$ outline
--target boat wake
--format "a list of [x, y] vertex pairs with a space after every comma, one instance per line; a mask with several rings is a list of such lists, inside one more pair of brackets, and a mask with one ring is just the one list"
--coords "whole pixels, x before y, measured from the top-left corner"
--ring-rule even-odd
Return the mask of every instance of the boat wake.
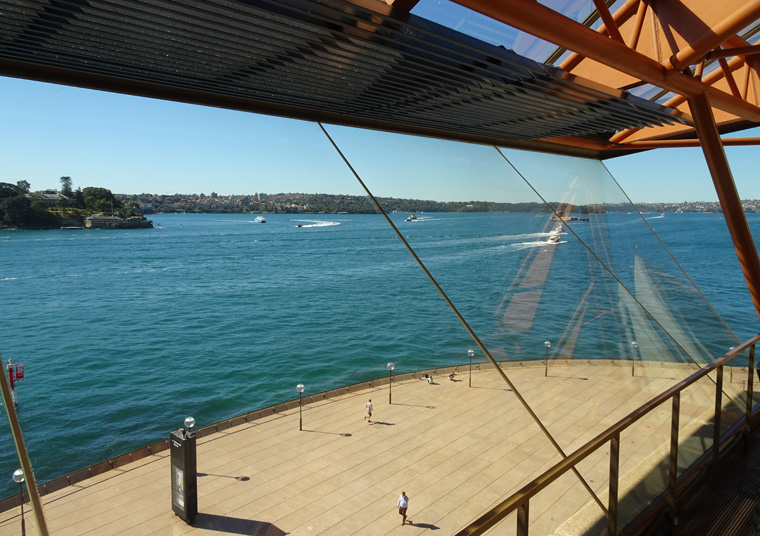
[[304, 228], [328, 227], [341, 225], [341, 222], [335, 221], [308, 220], [307, 220], [290, 220], [297, 223], [295, 227]]
[[517, 243], [509, 245], [510, 250], [520, 250], [543, 246], [554, 246], [560, 244], [564, 244], [568, 242], [561, 240], [555, 241], [548, 240], [550, 241], [539, 241], [525, 242]]

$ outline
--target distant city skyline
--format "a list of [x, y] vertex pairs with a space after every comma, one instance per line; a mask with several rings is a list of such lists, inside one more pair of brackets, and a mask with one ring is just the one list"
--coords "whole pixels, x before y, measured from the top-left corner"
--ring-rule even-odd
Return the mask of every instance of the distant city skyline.
[[[0, 116], [4, 127], [0, 133], [4, 159], [0, 159], [0, 182], [27, 180], [33, 190], [60, 189], [60, 176], [71, 176], [74, 187], [100, 186], [122, 194], [203, 194], [310, 193], [365, 195], [363, 189], [315, 123], [0, 77]], [[491, 147], [326, 125], [327, 129], [357, 168], [364, 167], [359, 173], [383, 178], [366, 181], [374, 195], [442, 201], [487, 200], [497, 194], [503, 200], [532, 201], [536, 197], [528, 188], [508, 190], [501, 179], [511, 172]], [[633, 202], [708, 202], [718, 200], [701, 149], [654, 150], [603, 161], [606, 167]], [[760, 199], [760, 182], [756, 178], [759, 147], [726, 147], [726, 152], [741, 199]], [[756, 127], [733, 136], [757, 136], [760, 132]]]

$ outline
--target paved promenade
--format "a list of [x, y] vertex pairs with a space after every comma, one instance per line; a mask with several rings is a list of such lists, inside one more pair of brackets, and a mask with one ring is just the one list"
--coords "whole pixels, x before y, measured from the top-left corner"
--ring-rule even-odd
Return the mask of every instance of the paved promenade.
[[[348, 535], [453, 534], [558, 461], [560, 457], [494, 370], [473, 371], [471, 389], [465, 366], [453, 382], [438, 374], [432, 386], [416, 378], [393, 383], [393, 405], [388, 405], [388, 384], [303, 406], [303, 431], [299, 431], [299, 408], [237, 426], [198, 440], [198, 518], [193, 528], [171, 513], [168, 450], [42, 497], [48, 527], [54, 536], [250, 534], [255, 535]], [[633, 378], [629, 367], [583, 363], [553, 367], [545, 379], [543, 366], [509, 368], [505, 371], [568, 454], [631, 411], [687, 374], [686, 368], [640, 367]], [[571, 473], [530, 503], [531, 535], [579, 533], [581, 525], [602, 515]], [[670, 414], [665, 408], [642, 422], [621, 440], [622, 491], [650, 468], [649, 462], [668, 439]], [[580, 471], [605, 504], [609, 463], [605, 450], [585, 461]], [[682, 397], [681, 428], [701, 422], [714, 401], [696, 388]], [[0, 536], [20, 534], [19, 507], [0, 514]], [[402, 489], [410, 496], [409, 515], [412, 524], [403, 527], [395, 505]], [[363, 420], [366, 399], [372, 398], [375, 409], [371, 425]], [[38, 534], [28, 503], [25, 507], [27, 534]], [[509, 518], [493, 534], [514, 534], [514, 518]]]

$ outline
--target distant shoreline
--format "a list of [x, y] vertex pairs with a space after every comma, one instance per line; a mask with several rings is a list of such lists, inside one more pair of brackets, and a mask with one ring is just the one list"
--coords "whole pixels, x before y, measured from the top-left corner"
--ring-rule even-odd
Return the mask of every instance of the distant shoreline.
[[[201, 194], [181, 194], [167, 195], [145, 194], [114, 194], [124, 204], [132, 203], [138, 206], [143, 214], [176, 213], [301, 214], [372, 214], [378, 212], [367, 196], [354, 195], [287, 193], [220, 196], [214, 193], [209, 195]], [[531, 202], [510, 203], [485, 201], [465, 201], [443, 202], [430, 200], [378, 197], [378, 201], [387, 213], [490, 212], [552, 214], [545, 203]], [[662, 213], [723, 213], [719, 202], [647, 203], [632, 204], [628, 203], [579, 205], [567, 207], [556, 201], [548, 201], [551, 206], [564, 208], [568, 214], [584, 214], [639, 211], [643, 213], [653, 212]], [[746, 213], [760, 213], [760, 200], [743, 200], [742, 204]]]

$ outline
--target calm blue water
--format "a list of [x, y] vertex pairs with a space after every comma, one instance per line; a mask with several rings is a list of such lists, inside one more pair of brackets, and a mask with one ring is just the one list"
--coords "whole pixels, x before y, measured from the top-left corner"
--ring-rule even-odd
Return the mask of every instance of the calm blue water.
[[[294, 385], [304, 382], [308, 394], [386, 374], [385, 363], [395, 361], [398, 372], [465, 362], [473, 341], [380, 215], [268, 215], [264, 225], [245, 215], [176, 215], [155, 215], [153, 230], [1, 232], [3, 321], [0, 332], [2, 358], [24, 363], [26, 378], [18, 387], [20, 419], [37, 477], [41, 482], [164, 438], [190, 414], [201, 426], [297, 396]], [[575, 357], [603, 357], [625, 348], [618, 286], [570, 233], [556, 246], [545, 245], [553, 224], [546, 215], [498, 214], [430, 214], [413, 223], [404, 222], [405, 213], [391, 216], [479, 337], [498, 358], [542, 359], [545, 339], [556, 341], [577, 316], [579, 302], [608, 313], [587, 324], [569, 354]], [[757, 332], [757, 320], [721, 215], [670, 214], [649, 221], [741, 341]], [[666, 255], [661, 253], [639, 218], [611, 213], [571, 227], [626, 284], [635, 285], [633, 251], [639, 252], [678, 311], [680, 321], [713, 324]], [[10, 476], [18, 464], [6, 423], [0, 436], [0, 483], [8, 476], [3, 496], [13, 492]], [[709, 351], [722, 352], [732, 343], [721, 332], [702, 341]], [[530, 315], [523, 314], [514, 296], [528, 291], [538, 304]], [[679, 303], [678, 290], [690, 296]], [[750, 222], [756, 237], [760, 223]]]

